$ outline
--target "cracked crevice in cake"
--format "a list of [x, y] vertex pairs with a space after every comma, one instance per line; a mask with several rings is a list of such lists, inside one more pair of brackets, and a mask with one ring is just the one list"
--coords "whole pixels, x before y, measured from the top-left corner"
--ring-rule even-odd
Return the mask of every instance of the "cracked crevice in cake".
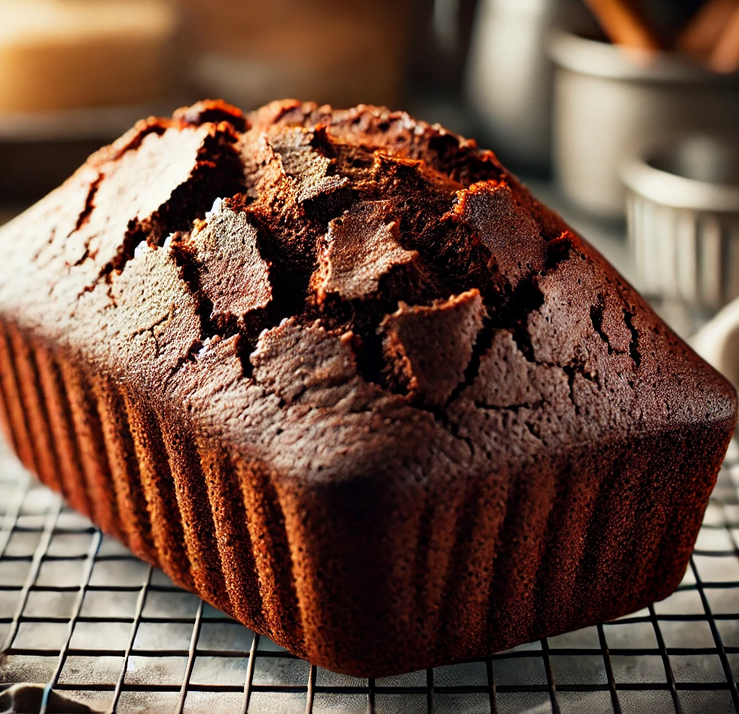
[[472, 142], [398, 112], [367, 106], [341, 111], [308, 103], [276, 102], [248, 115], [222, 102], [208, 101], [177, 111], [172, 119], [149, 119], [94, 156], [67, 182], [0, 232], [0, 418], [23, 462], [99, 524], [184, 585], [294, 652], [332, 669], [369, 676], [413, 670], [510, 647], [517, 643], [623, 615], [671, 592], [680, 580], [736, 416], [732, 389], [666, 328], [628, 284], [555, 214], [539, 204], [495, 158]]
[[[51, 293], [60, 295], [76, 283], [79, 303], [98, 305], [87, 293], [107, 293], [106, 309], [117, 308], [121, 285], [128, 284], [129, 274], [158, 268], [170, 275], [179, 265], [184, 291], [181, 308], [195, 302], [202, 329], [191, 341], [187, 354], [196, 359], [205, 341], [240, 334], [241, 355], [247, 376], [253, 367], [247, 351], [258, 347], [260, 332], [289, 317], [306, 326], [319, 319], [336, 339], [351, 334], [360, 373], [387, 390], [411, 395], [416, 405], [442, 406], [463, 381], [485, 316], [516, 300], [516, 289], [548, 271], [544, 227], [515, 198], [522, 191], [493, 158], [445, 131], [413, 123], [405, 114], [383, 119], [379, 109], [324, 113], [310, 105], [269, 106], [248, 119], [232, 107], [206, 102], [179, 111], [172, 120], [146, 120], [110, 148], [101, 150], [71, 181], [87, 189], [84, 205], [70, 230], [58, 233], [35, 254], [35, 263], [62, 272]], [[442, 349], [454, 363], [437, 388], [422, 362], [383, 333], [382, 324], [411, 324], [393, 314], [410, 306], [417, 347], [450, 339]], [[455, 355], [455, 337], [438, 328], [449, 303], [457, 304], [472, 289], [480, 299], [474, 326]], [[128, 333], [133, 340], [147, 334], [160, 356], [159, 334], [178, 318], [151, 299], [153, 314]], [[164, 256], [145, 256], [146, 250], [164, 250]], [[464, 163], [465, 155], [477, 158], [470, 169]], [[138, 277], [135, 289], [145, 289]]]

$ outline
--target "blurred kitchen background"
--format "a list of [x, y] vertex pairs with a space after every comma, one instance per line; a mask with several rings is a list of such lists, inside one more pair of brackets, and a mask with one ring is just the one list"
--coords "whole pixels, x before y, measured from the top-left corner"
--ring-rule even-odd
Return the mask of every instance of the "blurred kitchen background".
[[[652, 301], [676, 330], [687, 337], [739, 295], [739, 0], [336, 0], [0, 0], [0, 223], [58, 185], [97, 147], [114, 139], [143, 115], [171, 113], [172, 109], [203, 97], [221, 97], [247, 110], [275, 98], [295, 97], [344, 107], [363, 102], [388, 105], [478, 139], [599, 248]], [[732, 356], [730, 333], [739, 322], [739, 304], [722, 312], [722, 328], [697, 337], [718, 363]]]

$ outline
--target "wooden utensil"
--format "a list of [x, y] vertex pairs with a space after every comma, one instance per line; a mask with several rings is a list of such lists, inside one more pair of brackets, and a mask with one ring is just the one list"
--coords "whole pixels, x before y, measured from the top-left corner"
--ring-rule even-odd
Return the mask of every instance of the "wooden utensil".
[[739, 7], [739, 0], [709, 0], [703, 4], [680, 34], [676, 42], [676, 48], [701, 60], [707, 60], [717, 46], [722, 35], [735, 12]]
[[649, 51], [655, 51], [663, 49], [663, 44], [649, 22], [640, 10], [635, 0], [584, 0], [598, 20], [603, 29], [613, 43], [626, 47]]
[[710, 56], [709, 65], [713, 70], [723, 73], [731, 73], [739, 71], [739, 4], [735, 9], [724, 29]]

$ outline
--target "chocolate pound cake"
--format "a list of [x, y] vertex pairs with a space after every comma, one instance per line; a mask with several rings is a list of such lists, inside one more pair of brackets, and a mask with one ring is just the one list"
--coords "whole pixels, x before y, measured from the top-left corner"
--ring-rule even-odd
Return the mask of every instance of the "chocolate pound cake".
[[0, 420], [22, 462], [78, 509], [176, 582], [296, 654], [331, 670], [364, 676], [382, 676], [456, 661], [621, 616], [671, 594], [682, 577], [737, 414], [733, 388], [674, 335], [599, 254], [529, 194], [493, 155], [467, 140], [398, 112], [366, 106], [344, 111], [286, 100], [246, 115], [218, 101], [179, 110], [172, 119], [149, 119], [94, 156], [66, 183], [0, 231]]

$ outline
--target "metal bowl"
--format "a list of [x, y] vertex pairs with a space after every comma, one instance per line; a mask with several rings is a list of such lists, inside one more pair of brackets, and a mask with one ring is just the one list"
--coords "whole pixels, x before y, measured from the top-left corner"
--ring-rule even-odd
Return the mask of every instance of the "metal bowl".
[[628, 193], [628, 232], [636, 267], [640, 275], [642, 289], [649, 294], [682, 301], [710, 311], [716, 311], [739, 295], [739, 137], [691, 136], [676, 139], [647, 151], [624, 165], [621, 174]]

